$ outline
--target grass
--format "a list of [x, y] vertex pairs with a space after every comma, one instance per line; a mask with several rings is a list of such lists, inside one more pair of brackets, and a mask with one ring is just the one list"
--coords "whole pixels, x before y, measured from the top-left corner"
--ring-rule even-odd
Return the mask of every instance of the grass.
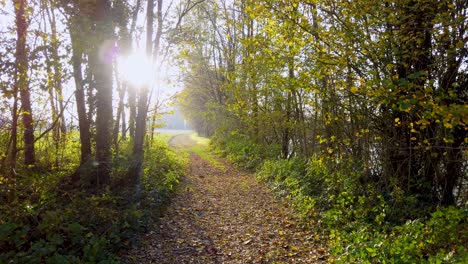
[[210, 145], [209, 147], [210, 139], [203, 137], [198, 136], [196, 133], [191, 134], [189, 137], [197, 143], [196, 145], [189, 148], [189, 151], [191, 151], [199, 156], [203, 159], [210, 163], [213, 167], [222, 171], [225, 172], [227, 171], [226, 167], [224, 166], [210, 150]]
[[170, 139], [174, 137], [174, 136], [181, 135], [177, 133], [162, 133], [158, 132], [157, 134], [156, 132], [156, 137], [161, 139], [162, 140], [166, 143], [168, 143]]
[[210, 142], [210, 139], [205, 137], [201, 137], [196, 133], [192, 133], [190, 136], [191, 139], [193, 140], [199, 145], [203, 146], [208, 147]]

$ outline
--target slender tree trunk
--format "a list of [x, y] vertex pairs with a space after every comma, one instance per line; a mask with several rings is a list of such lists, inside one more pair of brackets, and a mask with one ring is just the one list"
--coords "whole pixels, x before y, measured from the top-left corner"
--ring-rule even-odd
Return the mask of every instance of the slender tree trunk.
[[156, 124], [157, 110], [157, 105], [155, 105], [154, 108], [152, 117], [151, 126], [151, 132], [150, 141], [152, 147], [154, 140], [154, 136]]
[[[54, 85], [52, 79], [53, 73], [51, 67], [51, 62], [48, 55], [49, 55], [46, 50], [45, 54], [46, 62], [46, 72], [48, 77], [47, 80], [47, 89], [49, 96], [49, 100], [52, 113], [51, 122], [52, 124], [57, 118], [57, 110], [55, 102], [54, 89]], [[55, 146], [56, 151], [58, 152], [59, 147], [60, 135], [60, 131], [58, 126], [54, 126], [53, 131], [53, 139]], [[46, 39], [43, 40], [46, 41]]]
[[20, 93], [22, 121], [24, 126], [24, 133], [23, 137], [24, 143], [24, 161], [25, 165], [31, 166], [35, 164], [34, 134], [32, 110], [30, 96], [30, 91], [28, 85], [28, 78], [27, 74], [28, 70], [28, 53], [26, 45], [26, 39], [28, 27], [27, 16], [26, 12], [27, 6], [27, 0], [14, 0], [16, 23], [17, 40], [16, 45], [16, 63], [17, 71], [16, 86]]
[[[48, 85], [47, 89], [49, 94], [49, 98], [52, 114], [52, 121], [51, 123], [53, 124], [57, 118], [57, 111], [55, 103], [54, 92], [53, 85], [50, 79], [52, 75], [50, 67], [50, 62], [45, 62], [48, 64], [46, 68], [47, 68], [48, 78]], [[60, 133], [59, 126], [55, 125], [53, 128], [53, 140], [55, 151], [55, 166], [58, 167], [59, 161], [58, 155], [60, 147]], [[46, 54], [46, 60], [48, 60], [47, 56]]]
[[[54, 74], [52, 70], [52, 63], [56, 63], [50, 59], [49, 52], [50, 52], [47, 48], [44, 53], [46, 67], [47, 79], [47, 91], [49, 95], [49, 99], [51, 110], [51, 123], [53, 124], [57, 118], [57, 109], [55, 101], [54, 82], [54, 78], [55, 78]], [[55, 165], [58, 166], [58, 153], [60, 146], [60, 131], [59, 126], [55, 125], [52, 130], [56, 157], [55, 158]], [[44, 1], [41, 6], [42, 12], [41, 11], [42, 19], [45, 26], [48, 20], [50, 25], [50, 21], [49, 8], [47, 1]], [[51, 40], [49, 40], [49, 35], [44, 33], [43, 38], [43, 42], [45, 46], [51, 44]], [[49, 19], [46, 21], [46, 15]]]
[[[51, 39], [51, 53], [53, 62], [54, 74], [53, 82], [55, 90], [57, 94], [57, 99], [59, 108], [58, 110], [63, 113], [64, 111], [63, 97], [62, 86], [62, 69], [59, 56], [58, 49], [59, 42], [58, 37], [57, 31], [56, 20], [54, 11], [50, 5], [47, 6], [46, 11], [50, 25], [52, 34]], [[60, 132], [61, 133], [60, 137], [62, 140], [66, 140], [66, 128], [65, 115], [61, 115], [59, 126]]]
[[121, 115], [122, 123], [121, 129], [122, 139], [123, 141], [127, 140], [127, 129], [126, 118], [125, 111], [122, 111]]
[[[286, 112], [285, 121], [283, 125], [283, 129], [282, 148], [283, 158], [287, 159], [289, 156], [290, 151], [289, 146], [289, 142], [291, 138], [291, 126], [292, 102], [292, 91], [293, 87], [291, 87], [291, 91], [286, 91], [287, 95], [286, 102]], [[295, 78], [294, 71], [294, 65], [293, 58], [290, 58], [288, 73], [288, 76], [292, 84], [292, 80]]]
[[[124, 110], [124, 103], [125, 89], [126, 85], [125, 82], [120, 81], [117, 76], [117, 88], [119, 96], [119, 101], [116, 115], [116, 119], [114, 123], [113, 134], [113, 142], [116, 149], [117, 151], [118, 147], [118, 140], [120, 124], [121, 119], [123, 110]], [[120, 75], [119, 74], [116, 70], [116, 76]]]
[[[146, 122], [148, 107], [147, 103], [148, 101], [148, 86], [140, 87], [138, 95], [138, 104], [135, 128], [135, 134], [133, 148], [133, 164], [130, 169], [130, 173], [131, 181], [138, 187], [140, 182], [140, 178], [141, 168], [144, 156], [143, 145], [146, 132]], [[147, 25], [146, 48], [146, 53], [148, 57], [151, 57], [152, 51], [152, 37], [153, 33], [154, 11], [154, 0], [148, 0], [147, 7]]]
[[[162, 8], [163, 0], [157, 0], [157, 10], [156, 14], [157, 24], [156, 37], [155, 35], [153, 54], [153, 59], [154, 63], [156, 63], [158, 59], [160, 47], [160, 41], [162, 34], [163, 19], [162, 14]], [[150, 138], [151, 142], [151, 146], [153, 144], [154, 140], [154, 133], [156, 124], [157, 110], [158, 106], [157, 102], [154, 108], [154, 112], [152, 117], [151, 128], [151, 136]]]
[[[141, 168], [141, 167], [144, 156], [143, 149], [144, 140], [146, 132], [146, 125], [147, 107], [148, 93], [143, 91], [139, 96], [138, 105], [138, 109], [136, 121], [135, 135], [133, 147], [133, 164], [130, 169], [131, 179], [134, 184], [139, 185]], [[141, 90], [147, 90], [147, 87], [142, 87]]]
[[11, 202], [14, 201], [16, 194], [16, 163], [18, 150], [17, 146], [18, 132], [18, 99], [18, 91], [15, 85], [14, 89], [13, 100], [12, 118], [11, 129], [11, 136], [7, 148], [6, 156], [2, 159], [2, 163], [0, 169], [0, 173], [4, 173], [9, 179], [10, 186], [14, 187], [11, 188], [7, 195], [7, 202]]
[[17, 156], [18, 150], [18, 90], [16, 86], [14, 89], [13, 107], [12, 111], [11, 144], [11, 149], [7, 163], [7, 164], [10, 169], [9, 176], [10, 174], [13, 179], [15, 174]]
[[82, 66], [82, 48], [80, 45], [78, 32], [75, 32], [75, 28], [79, 28], [79, 23], [71, 25], [70, 32], [70, 36], [72, 44], [72, 56], [73, 72], [75, 83], [75, 94], [77, 109], [79, 126], [79, 130], [81, 145], [81, 153], [80, 164], [86, 163], [91, 156], [91, 138], [90, 127], [88, 117], [86, 111], [86, 107], [85, 94], [83, 85]]
[[136, 109], [136, 93], [135, 89], [132, 84], [132, 86], [129, 87], [128, 92], [129, 115], [128, 125], [129, 129], [129, 135], [131, 139], [134, 139], [135, 137], [135, 129]]
[[[127, 90], [128, 92], [129, 117], [128, 121], [128, 125], [129, 135], [132, 140], [135, 138], [135, 130], [136, 108], [136, 91], [133, 86], [129, 86]], [[137, 0], [135, 8], [132, 15], [132, 21], [130, 29], [130, 39], [134, 39], [133, 38], [136, 28], [136, 23], [138, 19], [138, 15], [141, 4], [141, 0]], [[125, 137], [126, 135], [126, 129], [125, 131]]]
[[112, 120], [113, 116], [112, 101], [112, 53], [114, 48], [111, 39], [113, 34], [112, 25], [110, 14], [111, 2], [108, 0], [99, 0], [96, 4], [96, 13], [95, 11], [97, 43], [99, 49], [94, 51], [93, 55], [96, 64], [94, 70], [96, 85], [96, 159], [98, 162], [98, 168], [95, 185], [103, 186], [109, 183], [111, 166], [111, 136]]
[[158, 59], [160, 47], [160, 41], [162, 34], [163, 19], [162, 10], [163, 0], [157, 0], [157, 11], [156, 15], [157, 21], [157, 27], [155, 39], [154, 41], [153, 58], [156, 63], [157, 58]]
[[[91, 133], [93, 136], [95, 133], [95, 128], [96, 126], [94, 116], [96, 113], [96, 95], [95, 97], [96, 84], [94, 72], [95, 72], [96, 65], [95, 59], [92, 54], [87, 54], [88, 61], [87, 65], [86, 74], [86, 81], [87, 85], [86, 94], [87, 101], [86, 102], [88, 106], [87, 117]], [[95, 45], [90, 49], [97, 49]], [[94, 140], [94, 138], [91, 139]]]

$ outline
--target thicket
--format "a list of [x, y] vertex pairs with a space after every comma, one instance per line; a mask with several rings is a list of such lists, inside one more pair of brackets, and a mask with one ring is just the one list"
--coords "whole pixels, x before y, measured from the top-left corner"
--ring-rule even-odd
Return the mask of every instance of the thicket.
[[190, 17], [192, 40], [186, 40], [180, 58], [186, 66], [184, 90], [180, 102], [197, 130], [213, 136], [213, 143], [219, 152], [240, 165], [253, 171], [280, 193], [290, 197], [306, 221], [324, 231], [329, 239], [332, 260], [342, 263], [428, 263], [467, 262], [467, 202], [468, 86], [467, 9], [465, 1], [396, 0], [390, 1], [251, 1], [247, 0], [233, 3], [218, 1], [213, 5], [200, 5]]
[[[79, 163], [76, 153], [80, 151], [77, 143], [77, 134], [70, 131], [70, 137], [61, 154], [62, 166], [57, 168], [46, 166], [47, 162], [55, 160], [54, 153], [49, 152], [50, 147], [41, 140], [36, 146], [38, 155], [43, 157], [42, 170], [36, 171], [19, 170], [15, 182], [11, 182], [5, 175], [0, 175], [0, 263], [118, 263], [120, 257], [124, 256], [127, 250], [135, 243], [137, 234], [145, 231], [147, 226], [160, 213], [185, 170], [186, 156], [169, 149], [165, 141], [158, 138], [146, 150], [146, 157], [141, 178], [141, 190], [137, 193], [134, 186], [128, 183], [128, 168], [133, 160], [129, 159], [131, 151], [130, 142], [123, 142], [120, 146], [120, 152], [114, 156], [112, 163], [111, 179], [109, 187], [103, 191], [91, 190], [84, 179], [79, 186], [69, 180]], [[90, 170], [84, 173], [96, 173], [92, 168], [82, 167], [81, 170]], [[91, 163], [86, 166], [97, 166]]]
[[423, 206], [416, 197], [406, 194], [385, 192], [378, 183], [366, 181], [362, 171], [355, 170], [351, 161], [334, 161], [315, 158], [305, 158], [295, 157], [288, 159], [275, 158], [272, 150], [276, 147], [269, 146], [269, 150], [264, 150], [247, 141], [239, 140], [240, 136], [236, 135], [220, 139], [215, 136], [212, 141], [212, 146], [217, 153], [226, 157], [241, 167], [254, 171], [257, 178], [267, 183], [278, 195], [287, 199], [294, 207], [308, 228], [313, 228], [321, 235], [326, 238], [330, 248], [331, 262], [342, 263], [465, 263], [468, 258], [467, 244], [468, 240], [468, 209], [461, 207]]

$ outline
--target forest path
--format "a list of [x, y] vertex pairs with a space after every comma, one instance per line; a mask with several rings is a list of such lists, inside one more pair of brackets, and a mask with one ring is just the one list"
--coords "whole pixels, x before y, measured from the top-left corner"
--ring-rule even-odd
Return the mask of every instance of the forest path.
[[[325, 263], [324, 250], [314, 242], [319, 238], [310, 231], [302, 229], [291, 208], [275, 199], [267, 188], [256, 181], [254, 177], [241, 172], [228, 163], [221, 161], [216, 167], [192, 152], [187, 176], [183, 179], [178, 192], [161, 218], [158, 225], [151, 228], [149, 232], [142, 238], [140, 247], [130, 252], [129, 263], [249, 263]], [[188, 147], [196, 143], [187, 135], [178, 135], [170, 140], [170, 145], [177, 147]]]

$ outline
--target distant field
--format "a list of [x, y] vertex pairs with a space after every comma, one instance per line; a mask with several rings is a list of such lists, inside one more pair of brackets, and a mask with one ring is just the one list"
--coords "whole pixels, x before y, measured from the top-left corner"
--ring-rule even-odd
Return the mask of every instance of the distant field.
[[166, 129], [158, 129], [155, 131], [159, 133], [170, 134], [187, 134], [194, 133], [194, 131], [192, 130], [182, 130]]

